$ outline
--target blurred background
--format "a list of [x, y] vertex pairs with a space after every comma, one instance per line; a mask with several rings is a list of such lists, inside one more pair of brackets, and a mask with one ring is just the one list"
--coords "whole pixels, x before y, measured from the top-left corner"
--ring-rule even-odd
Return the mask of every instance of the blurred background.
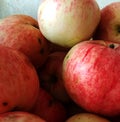
[[[16, 14], [26, 14], [31, 16], [35, 18], [36, 20], [37, 18], [37, 12], [39, 4], [41, 4], [42, 0], [0, 0], [0, 18], [3, 18], [9, 15]], [[101, 8], [102, 8], [108, 4], [114, 2], [119, 1], [120, 3], [120, 0], [96, 0], [100, 7]]]

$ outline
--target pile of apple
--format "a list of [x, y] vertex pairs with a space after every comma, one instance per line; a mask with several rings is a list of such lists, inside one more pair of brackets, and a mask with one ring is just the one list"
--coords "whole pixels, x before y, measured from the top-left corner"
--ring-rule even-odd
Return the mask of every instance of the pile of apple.
[[7, 17], [0, 20], [0, 122], [119, 122], [120, 120], [120, 43], [120, 2], [114, 2], [101, 9], [95, 0], [45, 0], [39, 5], [38, 12], [38, 19], [36, 20], [32, 17], [28, 15], [20, 14], [7, 16]]

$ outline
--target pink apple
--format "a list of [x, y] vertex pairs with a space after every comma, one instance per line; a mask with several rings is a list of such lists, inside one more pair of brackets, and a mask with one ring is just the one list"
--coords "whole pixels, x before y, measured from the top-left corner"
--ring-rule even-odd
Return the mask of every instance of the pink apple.
[[90, 112], [96, 113], [107, 116], [111, 116], [120, 115], [120, 77], [119, 79], [120, 73], [120, 45], [117, 47], [115, 47], [114, 43], [107, 45], [109, 44], [103, 41], [97, 40], [95, 41], [85, 41], [75, 45], [67, 54], [64, 60], [63, 67], [63, 72], [64, 84], [66, 89], [68, 93], [71, 97], [74, 102], [86, 110]]
[[96, 31], [94, 35], [94, 39], [99, 39], [106, 40], [114, 42], [119, 42], [120, 44], [120, 2], [114, 2], [104, 7], [101, 11], [101, 19]]
[[40, 29], [43, 35], [50, 41], [61, 46], [67, 47], [71, 47], [77, 43], [84, 40], [89, 39], [90, 39], [98, 24], [100, 20], [100, 9], [96, 1], [94, 0], [44, 0], [40, 5], [38, 9], [38, 21]]
[[31, 109], [35, 103], [37, 99], [39, 92], [39, 80], [38, 76], [34, 67], [28, 59], [24, 54], [18, 51], [11, 48], [0, 45], [0, 113], [3, 113], [9, 111], [20, 110], [27, 111]]
[[21, 14], [17, 14], [19, 15], [11, 15], [7, 17], [2, 19], [0, 23], [0, 44], [16, 49], [22, 52], [27, 56], [28, 56], [30, 60], [34, 65], [37, 68], [43, 64], [46, 59], [46, 58], [48, 54], [47, 40], [46, 39], [42, 34], [38, 26], [38, 24], [37, 20], [36, 20], [30, 16]]
[[0, 122], [46, 122], [46, 121], [36, 115], [26, 112], [18, 111], [14, 111], [16, 112], [9, 112], [2, 114], [0, 114]]
[[50, 94], [58, 100], [62, 101], [60, 102], [65, 102], [65, 103], [69, 101], [70, 101], [70, 99], [67, 93], [63, 83], [64, 82], [62, 76], [62, 68], [63, 60], [67, 52], [54, 52], [50, 54], [46, 60], [46, 61], [43, 66], [44, 67], [40, 68], [38, 75], [39, 75], [41, 83], [41, 87], [48, 91]]
[[36, 103], [34, 107], [33, 108], [32, 113], [37, 115], [41, 117], [48, 122], [63, 122], [65, 121], [67, 116], [66, 115], [66, 110], [62, 104], [61, 102], [57, 101], [47, 92], [43, 89], [40, 89], [39, 91], [39, 95]]
[[67, 119], [65, 122], [110, 122], [110, 121], [103, 117], [90, 113], [78, 113], [80, 114], [76, 114]]

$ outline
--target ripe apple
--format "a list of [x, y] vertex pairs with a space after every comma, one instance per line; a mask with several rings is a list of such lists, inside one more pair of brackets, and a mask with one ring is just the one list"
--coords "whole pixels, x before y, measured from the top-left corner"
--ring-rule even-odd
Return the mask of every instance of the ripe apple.
[[71, 47], [77, 43], [84, 40], [89, 39], [90, 39], [94, 32], [100, 20], [100, 9], [96, 1], [94, 0], [45, 0], [39, 5], [38, 10], [38, 22], [40, 29], [42, 33], [47, 39], [53, 43], [57, 44], [61, 46], [67, 47]]
[[60, 100], [60, 101], [65, 103], [69, 101], [70, 101], [70, 99], [67, 93], [63, 83], [62, 72], [62, 68], [63, 60], [67, 52], [54, 52], [50, 54], [46, 60], [46, 61], [43, 66], [44, 67], [40, 68], [38, 75], [39, 75], [41, 83], [41, 87], [48, 91], [50, 94], [58, 100]]
[[111, 116], [120, 115], [120, 77], [119, 79], [120, 73], [120, 45], [116, 47], [114, 43], [109, 44], [104, 41], [97, 40], [95, 41], [85, 41], [75, 45], [70, 50], [66, 55], [63, 62], [63, 79], [65, 87], [69, 95], [76, 104], [77, 104], [86, 110], [90, 112], [96, 113], [107, 116]]
[[76, 114], [67, 119], [65, 122], [111, 122], [105, 118], [102, 117], [91, 113], [78, 113], [80, 114]]
[[1, 19], [0, 26], [0, 44], [16, 49], [20, 51], [26, 55], [34, 65], [36, 68], [42, 65], [46, 59], [46, 58], [48, 54], [47, 40], [46, 39], [42, 34], [38, 26], [38, 24], [37, 20], [36, 20], [30, 16], [21, 14], [17, 14], [19, 15], [11, 15], [5, 18]]
[[20, 110], [27, 111], [31, 109], [35, 103], [37, 99], [39, 92], [39, 79], [36, 71], [34, 67], [25, 55], [17, 50], [7, 47], [0, 45], [0, 95], [0, 113], [3, 113], [9, 111]]
[[34, 114], [35, 114], [41, 117], [48, 122], [64, 122], [66, 119], [66, 110], [62, 104], [61, 102], [57, 101], [47, 92], [43, 89], [41, 88], [39, 91], [39, 95], [36, 103], [31, 112]]
[[99, 39], [106, 40], [114, 42], [119, 42], [120, 44], [120, 13], [119, 15], [120, 9], [120, 2], [114, 2], [110, 4], [109, 4], [102, 9], [101, 12], [101, 19], [99, 24], [97, 28], [93, 38], [95, 39]]
[[9, 112], [1, 114], [0, 115], [0, 122], [47, 122], [38, 116], [27, 112], [18, 111], [14, 111], [16, 112]]

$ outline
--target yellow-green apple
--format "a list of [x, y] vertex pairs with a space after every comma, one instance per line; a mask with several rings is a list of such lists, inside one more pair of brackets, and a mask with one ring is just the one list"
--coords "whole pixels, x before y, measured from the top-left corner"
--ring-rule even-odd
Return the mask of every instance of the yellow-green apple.
[[101, 19], [99, 24], [97, 28], [93, 37], [94, 39], [98, 39], [111, 41], [114, 42], [119, 42], [120, 44], [120, 13], [119, 15], [120, 9], [120, 2], [114, 2], [104, 7], [101, 11]]
[[17, 50], [7, 47], [0, 45], [0, 95], [0, 113], [3, 113], [9, 111], [20, 110], [27, 111], [31, 109], [35, 103], [37, 99], [39, 92], [39, 85], [40, 85], [38, 76], [36, 71], [34, 67], [29, 60], [24, 54]]
[[83, 41], [87, 39], [90, 39], [98, 24], [100, 20], [100, 9], [96, 1], [94, 0], [45, 0], [39, 5], [38, 10], [38, 23], [41, 31], [44, 36], [50, 41], [56, 44], [66, 47], [71, 47], [80, 41]]
[[19, 111], [16, 111], [12, 112], [8, 112], [1, 114], [0, 115], [0, 122], [46, 122], [46, 121], [38, 116], [27, 112]]
[[48, 92], [41, 88], [40, 87], [39, 94], [39, 95], [35, 105], [32, 110], [31, 113], [35, 114], [41, 117], [48, 122], [63, 122], [65, 121], [67, 116], [66, 115], [66, 110], [61, 102], [55, 100]]
[[42, 65], [46, 59], [48, 52], [47, 41], [45, 37], [42, 34], [38, 26], [38, 24], [37, 20], [36, 20], [30, 16], [21, 14], [17, 14], [19, 15], [11, 15], [7, 17], [2, 19], [0, 23], [0, 44], [16, 49], [20, 51], [29, 57], [30, 61], [33, 63], [36, 68]]
[[78, 113], [80, 114], [76, 114], [67, 119], [65, 122], [111, 122], [109, 120], [105, 118], [95, 114], [89, 113]]
[[62, 72], [62, 68], [63, 60], [67, 52], [54, 52], [50, 54], [46, 60], [42, 68], [40, 68], [38, 73], [41, 83], [41, 87], [48, 91], [51, 95], [62, 102], [68, 102], [70, 99], [67, 93], [63, 83]]
[[120, 105], [119, 107], [120, 99], [120, 77], [119, 79], [120, 71], [120, 45], [116, 46], [116, 44], [112, 43], [107, 43], [107, 41], [97, 40], [93, 40], [89, 41], [85, 41], [75, 45], [69, 51], [66, 55], [63, 62], [63, 79], [65, 87], [69, 95], [76, 104], [77, 104], [86, 110], [90, 112], [96, 113], [107, 116], [111, 116], [120, 115]]

